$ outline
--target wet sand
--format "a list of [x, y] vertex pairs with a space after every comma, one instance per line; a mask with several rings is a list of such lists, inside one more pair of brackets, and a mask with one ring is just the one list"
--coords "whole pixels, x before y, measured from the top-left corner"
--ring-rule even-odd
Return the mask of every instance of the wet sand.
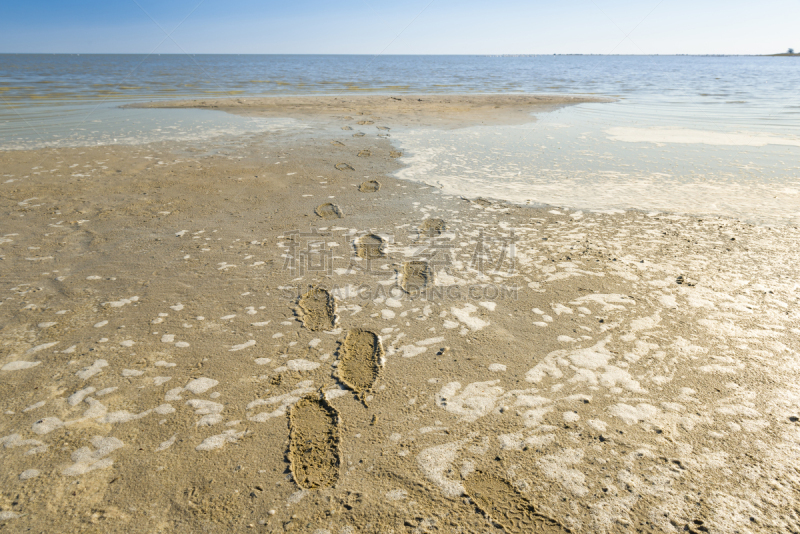
[[[16, 531], [163, 532], [307, 532], [317, 534], [443, 532], [792, 532], [800, 530], [798, 339], [799, 229], [758, 227], [726, 219], [659, 214], [577, 212], [447, 196], [428, 186], [394, 179], [402, 156], [391, 142], [392, 119], [453, 127], [494, 115], [483, 101], [478, 112], [392, 110], [368, 96], [331, 111], [269, 110], [310, 121], [311, 129], [250, 135], [201, 146], [177, 143], [0, 153], [0, 208], [4, 222], [0, 240], [0, 459], [0, 527]], [[507, 108], [496, 120], [526, 120]]]
[[438, 128], [454, 128], [478, 124], [489, 125], [523, 124], [532, 121], [531, 113], [550, 111], [568, 105], [592, 102], [610, 102], [614, 99], [599, 96], [575, 95], [527, 95], [521, 94], [499, 95], [404, 95], [395, 96], [377, 95], [353, 96], [310, 96], [160, 101], [131, 105], [140, 108], [188, 108], [220, 110], [241, 115], [280, 118], [289, 117], [318, 121], [332, 119], [342, 121], [342, 128], [354, 129], [387, 126], [434, 126]]

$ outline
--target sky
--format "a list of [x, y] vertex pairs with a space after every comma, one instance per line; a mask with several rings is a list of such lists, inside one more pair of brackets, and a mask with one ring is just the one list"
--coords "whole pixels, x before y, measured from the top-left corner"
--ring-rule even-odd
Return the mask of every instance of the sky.
[[519, 0], [296, 0], [292, 1], [252, 0], [85, 0], [31, 0], [8, 2], [0, 10], [0, 53], [107, 53], [378, 54], [766, 54], [786, 51], [790, 47], [800, 50], [800, 0], [692, 0], [561, 0], [557, 1]]

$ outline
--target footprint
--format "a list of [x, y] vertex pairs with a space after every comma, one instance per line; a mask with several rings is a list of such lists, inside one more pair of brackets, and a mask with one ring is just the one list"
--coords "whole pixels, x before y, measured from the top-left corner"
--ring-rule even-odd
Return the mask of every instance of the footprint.
[[390, 157], [393, 158], [398, 158], [403, 156], [403, 153], [399, 151], [394, 151], [394, 150], [390, 152]]
[[373, 180], [362, 182], [359, 187], [359, 191], [364, 192], [376, 192], [380, 189], [381, 185], [379, 181]]
[[464, 487], [467, 494], [481, 511], [492, 520], [500, 524], [507, 533], [528, 533], [533, 532], [545, 534], [563, 534], [571, 531], [557, 521], [537, 512], [534, 506], [509, 483], [505, 480], [497, 476], [476, 471], [464, 480]]
[[341, 129], [344, 130], [351, 130], [353, 129], [349, 126], [342, 126]]
[[370, 150], [366, 150], [366, 149], [358, 152], [357, 156], [360, 157], [370, 157], [371, 155], [371, 154]]
[[335, 164], [335, 169], [342, 171], [348, 170], [349, 171], [354, 171], [353, 167], [346, 163], [339, 163]]
[[315, 209], [315, 213], [320, 217], [324, 219], [334, 219], [343, 217], [343, 213], [338, 205], [330, 203], [326, 203], [319, 206]]
[[387, 131], [391, 129], [389, 127], [381, 126], [377, 126], [378, 129]]
[[369, 234], [360, 238], [356, 244], [356, 252], [358, 256], [364, 259], [374, 259], [384, 257], [383, 245], [384, 241], [381, 237], [373, 234]]
[[481, 198], [476, 198], [473, 202], [483, 207], [487, 207], [493, 204], [489, 201], [485, 199]]
[[374, 124], [374, 122], [369, 120], [364, 120], [356, 122], [359, 125], [369, 125]]
[[365, 136], [365, 134], [361, 132], [358, 132], [354, 134], [353, 133], [353, 137], [361, 137]]
[[446, 228], [446, 224], [444, 220], [439, 218], [431, 218], [424, 220], [420, 228], [421, 233], [428, 237], [434, 237], [438, 236], [442, 234]]
[[345, 146], [344, 144], [339, 141], [331, 141], [331, 144], [337, 146]]
[[333, 330], [337, 319], [335, 298], [326, 290], [321, 288], [313, 288], [302, 296], [299, 302], [299, 306], [302, 313], [301, 317], [304, 325], [309, 330], [316, 331]]
[[403, 264], [403, 274], [402, 289], [408, 293], [417, 293], [423, 290], [433, 280], [433, 275], [427, 262], [421, 261], [410, 261]]
[[345, 385], [356, 393], [361, 400], [366, 405], [366, 395], [371, 389], [380, 372], [381, 367], [383, 363], [384, 353], [380, 338], [377, 334], [370, 331], [359, 329], [350, 329], [339, 349], [338, 377]]
[[338, 412], [323, 398], [308, 396], [298, 401], [289, 412], [290, 442], [288, 455], [292, 474], [296, 483], [303, 489], [313, 489], [333, 486], [338, 479], [340, 465], [338, 425], [339, 421]]

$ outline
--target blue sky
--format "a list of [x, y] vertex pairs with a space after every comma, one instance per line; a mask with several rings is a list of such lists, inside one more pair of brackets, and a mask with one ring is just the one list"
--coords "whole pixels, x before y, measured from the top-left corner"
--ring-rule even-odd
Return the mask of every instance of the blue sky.
[[185, 1], [127, 0], [83, 1], [29, 0], [5, 3], [0, 12], [0, 53], [41, 53], [295, 53], [392, 54], [616, 53], [627, 54], [759, 54], [785, 51], [789, 47], [800, 48], [800, 0], [727, 1], [707, 0], [570, 0], [552, 1], [394, 0], [301, 0], [289, 1], [224, 0]]

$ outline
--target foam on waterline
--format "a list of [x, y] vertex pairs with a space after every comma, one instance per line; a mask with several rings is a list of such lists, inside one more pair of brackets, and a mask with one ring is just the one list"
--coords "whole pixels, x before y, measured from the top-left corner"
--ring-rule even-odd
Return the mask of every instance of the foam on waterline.
[[5, 371], [15, 371], [29, 369], [37, 366], [41, 364], [41, 361], [29, 362], [31, 361], [16, 361], [5, 364], [0, 370]]
[[427, 448], [422, 450], [417, 457], [417, 462], [424, 475], [432, 482], [438, 486], [446, 497], [453, 498], [463, 495], [465, 491], [462, 483], [458, 480], [446, 477], [446, 474], [451, 471], [451, 466], [455, 461], [459, 452], [469, 441], [467, 439]]
[[167, 415], [176, 412], [176, 409], [170, 404], [161, 404], [152, 411], [161, 415]]
[[[33, 439], [29, 439], [23, 440], [20, 435], [15, 433], [4, 437], [0, 439], [0, 445], [7, 449], [19, 447], [33, 446], [34, 447], [40, 447], [44, 445], [41, 441]], [[44, 447], [47, 448], [46, 444]]]
[[196, 379], [192, 380], [186, 384], [183, 389], [191, 392], [197, 395], [201, 394], [216, 386], [219, 382], [216, 380], [204, 377], [201, 377]]
[[607, 312], [618, 310], [624, 311], [626, 309], [624, 305], [630, 305], [635, 304], [635, 301], [629, 296], [618, 294], [591, 294], [580, 297], [570, 302], [570, 304], [577, 305], [585, 305], [593, 303], [598, 304], [602, 306], [602, 311]]
[[326, 390], [324, 393], [325, 399], [328, 401], [344, 396], [348, 396], [348, 390], [340, 386]]
[[103, 359], [98, 359], [90, 366], [86, 367], [79, 371], [75, 373], [81, 379], [85, 380], [101, 372], [103, 368], [107, 367], [109, 365], [107, 361]]
[[462, 387], [459, 382], [452, 382], [445, 385], [436, 396], [437, 405], [452, 413], [461, 416], [463, 421], [471, 422], [491, 412], [494, 408], [498, 400], [504, 394], [504, 389], [498, 386], [499, 380], [473, 383], [468, 385], [459, 393]]
[[173, 435], [170, 439], [162, 442], [155, 450], [155, 452], [161, 452], [169, 448], [176, 442], [177, 436], [178, 435]]
[[239, 351], [256, 345], [256, 340], [250, 340], [244, 343], [232, 346], [229, 350], [231, 352]]
[[599, 432], [605, 432], [607, 429], [607, 424], [603, 421], [596, 419], [591, 419], [586, 421], [590, 427]]
[[35, 469], [30, 469], [23, 471], [19, 476], [19, 480], [23, 481], [38, 477], [41, 474], [39, 470]]
[[583, 451], [576, 449], [565, 449], [556, 454], [545, 456], [538, 461], [537, 465], [542, 472], [546, 477], [556, 481], [563, 487], [576, 495], [581, 497], [586, 495], [589, 490], [586, 484], [586, 479], [585, 475], [576, 469], [569, 467], [581, 461], [583, 457]]
[[646, 403], [641, 403], [634, 407], [630, 405], [622, 403], [618, 403], [608, 408], [609, 413], [623, 420], [626, 424], [630, 425], [635, 424], [641, 421], [646, 421], [660, 414], [662, 412], [656, 407]]
[[197, 415], [220, 414], [224, 410], [224, 406], [222, 404], [207, 400], [199, 399], [191, 399], [186, 404], [194, 409]]
[[181, 386], [170, 390], [166, 392], [165, 397], [165, 401], [169, 401], [168, 402], [180, 400], [182, 399], [181, 394], [184, 390]]
[[117, 308], [122, 307], [128, 304], [139, 301], [139, 296], [135, 296], [128, 299], [124, 298], [117, 301], [111, 301], [102, 303], [103, 306], [107, 306], [113, 308]]
[[89, 395], [90, 395], [96, 391], [95, 387], [90, 386], [85, 388], [74, 393], [67, 398], [67, 403], [71, 406], [75, 406], [80, 403]]
[[272, 418], [277, 417], [284, 416], [288, 407], [299, 401], [301, 397], [314, 391], [312, 380], [297, 384], [297, 389], [285, 394], [264, 399], [259, 399], [248, 404], [246, 409], [251, 410], [259, 406], [268, 405], [280, 404], [273, 412], [264, 412], [247, 417], [249, 420], [257, 422], [264, 422]]
[[105, 437], [95, 436], [91, 441], [92, 446], [97, 450], [92, 451], [89, 447], [83, 447], [75, 451], [71, 457], [74, 464], [62, 470], [62, 474], [66, 476], [76, 476], [84, 474], [94, 470], [107, 468], [113, 466], [113, 459], [106, 457], [113, 452], [125, 445], [122, 441], [113, 437]]
[[119, 423], [124, 423], [140, 419], [148, 415], [154, 411], [151, 409], [138, 414], [134, 414], [125, 410], [117, 411], [103, 415], [99, 422], [104, 423], [108, 423], [112, 424]]
[[457, 317], [460, 322], [464, 324], [473, 331], [480, 330], [490, 324], [489, 322], [476, 317], [472, 317], [471, 314], [479, 310], [477, 307], [469, 303], [467, 303], [461, 308], [452, 307], [450, 311], [453, 315]]
[[209, 451], [221, 448], [228, 443], [235, 443], [240, 439], [245, 436], [246, 431], [237, 432], [234, 430], [227, 430], [221, 434], [220, 434], [206, 438], [205, 440], [196, 447], [196, 450], [201, 451]]
[[625, 127], [613, 127], [605, 130], [611, 140], [636, 143], [643, 142], [658, 144], [663, 143], [699, 144], [723, 146], [740, 146], [761, 147], [769, 145], [779, 145], [800, 147], [800, 139], [782, 137], [762, 132], [722, 132], [681, 128], [647, 128]]
[[39, 351], [47, 349], [54, 346], [60, 342], [57, 341], [55, 342], [51, 342], [42, 344], [35, 346], [30, 349], [27, 350], [25, 354], [33, 354], [39, 352]]
[[[422, 346], [409, 345], [405, 345], [394, 350], [399, 350], [402, 351], [402, 356], [406, 358], [412, 358], [426, 352], [428, 347]], [[392, 353], [394, 353], [393, 349]]]
[[317, 362], [312, 362], [307, 360], [301, 359], [297, 359], [293, 360], [290, 360], [286, 362], [285, 366], [277, 367], [274, 371], [279, 373], [287, 370], [296, 371], [309, 371], [317, 369], [321, 364]]

